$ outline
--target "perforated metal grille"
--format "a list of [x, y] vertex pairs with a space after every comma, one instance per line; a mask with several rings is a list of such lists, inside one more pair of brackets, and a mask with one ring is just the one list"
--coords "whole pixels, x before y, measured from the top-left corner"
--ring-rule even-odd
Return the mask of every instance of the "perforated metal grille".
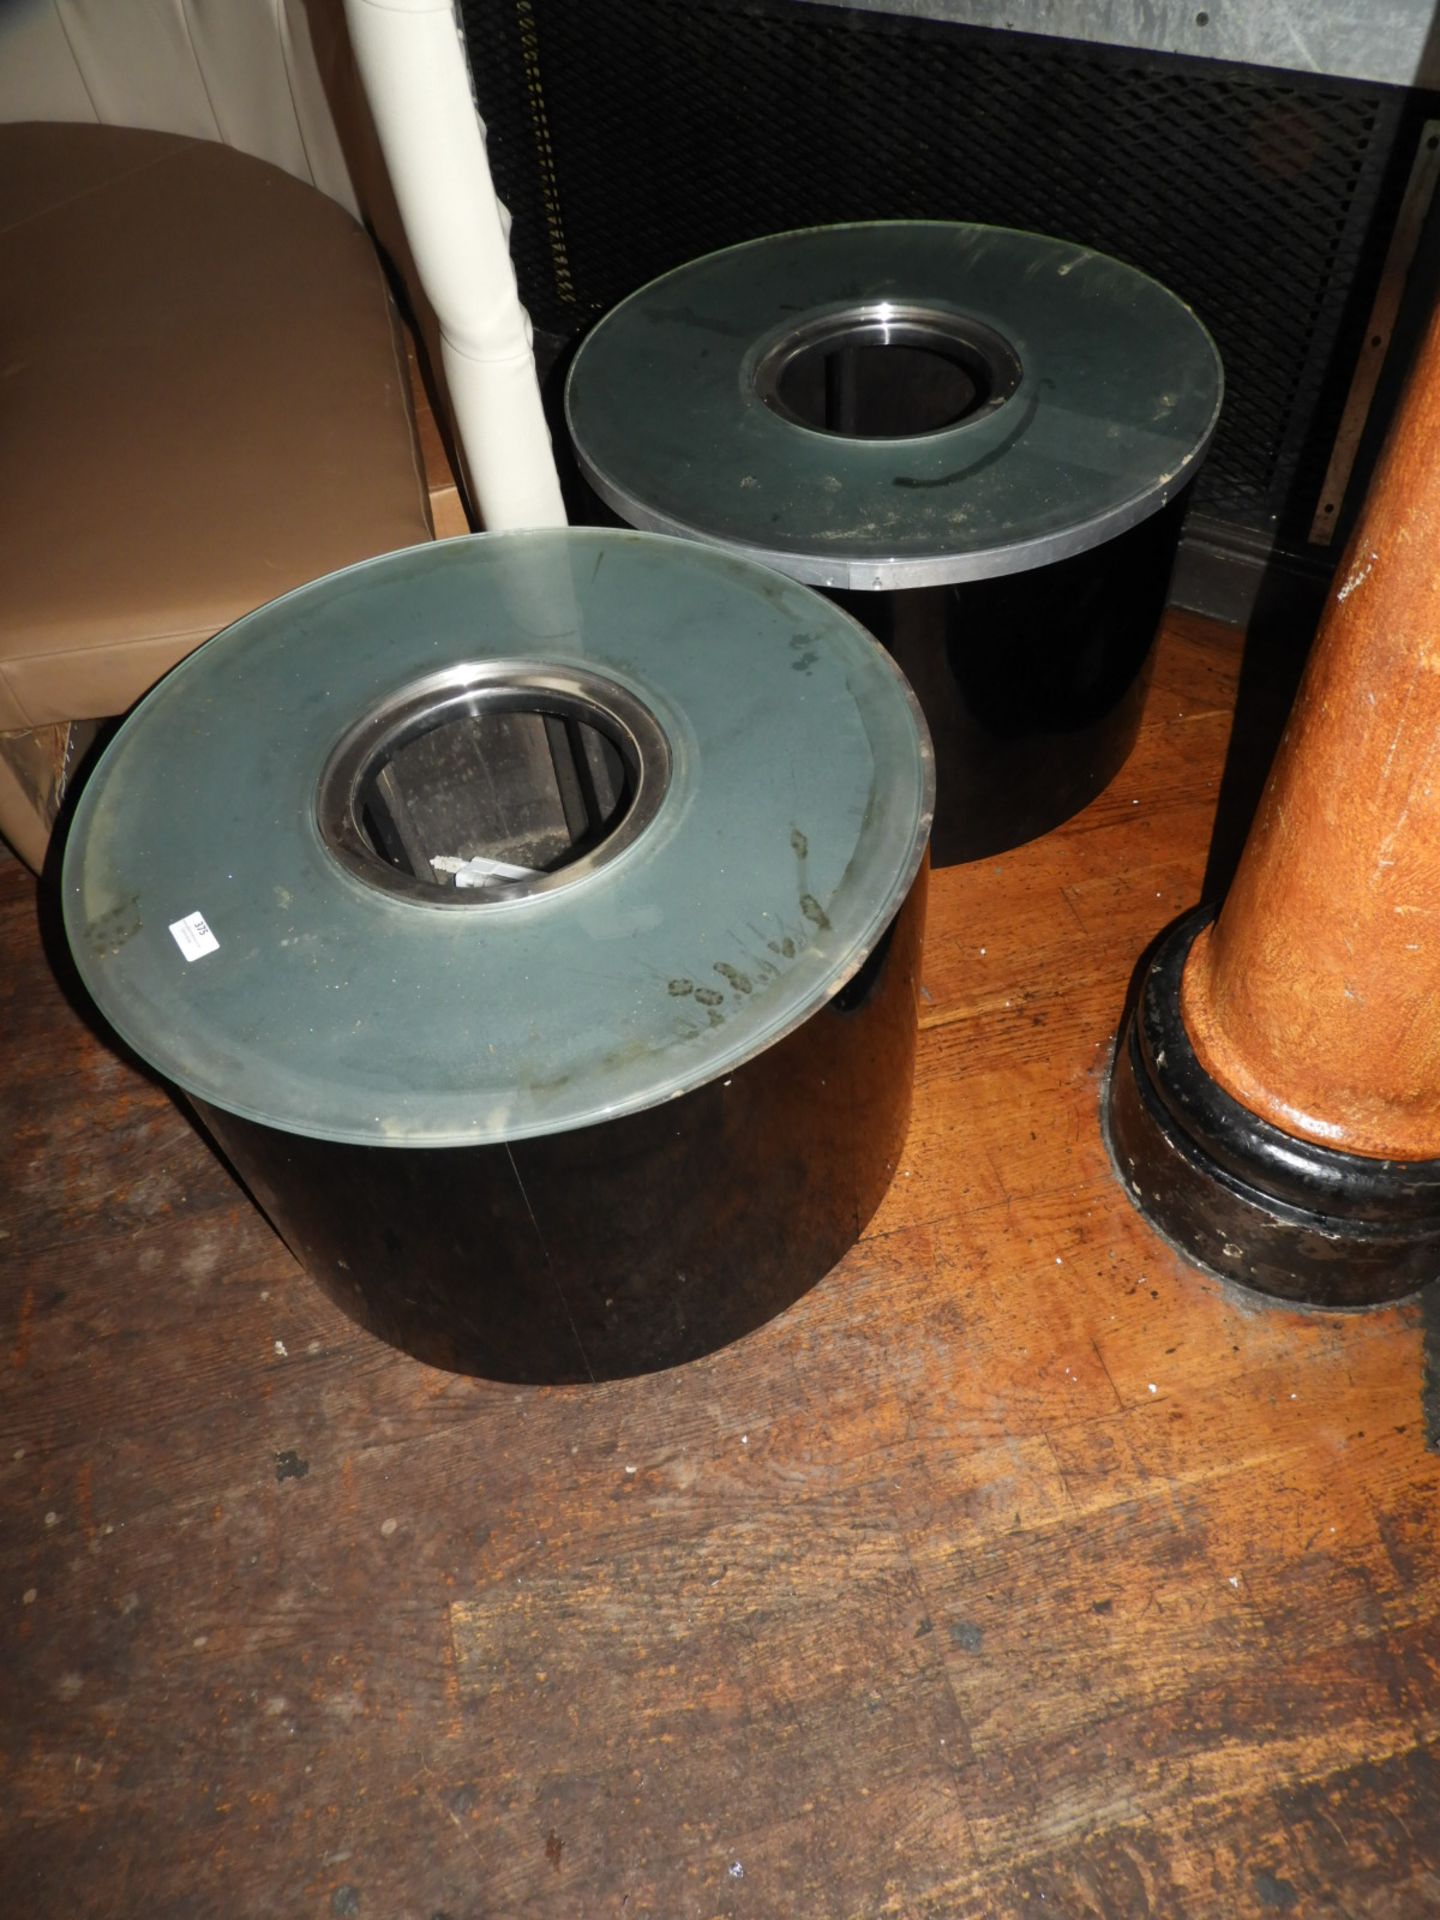
[[1227, 367], [1228, 405], [1198, 492], [1209, 511], [1246, 524], [1309, 523], [1409, 152], [1403, 94], [778, 0], [462, 0], [461, 8], [498, 186], [515, 217], [513, 241], [523, 294], [538, 327], [569, 336], [648, 278], [714, 248], [788, 227], [889, 216], [969, 219], [1042, 231], [1096, 247], [1151, 272], [1193, 305], [1215, 334]]

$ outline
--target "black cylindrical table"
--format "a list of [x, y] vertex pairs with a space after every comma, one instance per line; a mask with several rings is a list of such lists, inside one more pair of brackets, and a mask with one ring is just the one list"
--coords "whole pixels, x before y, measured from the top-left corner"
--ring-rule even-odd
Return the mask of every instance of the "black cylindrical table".
[[938, 780], [934, 851], [938, 863], [977, 857], [1028, 840], [1078, 811], [1116, 774], [1134, 742], [1187, 493], [1213, 434], [1223, 388], [1219, 357], [1203, 325], [1183, 302], [1140, 271], [1082, 247], [1037, 235], [962, 223], [886, 222], [804, 230], [744, 243], [678, 268], [626, 298], [582, 342], [567, 380], [567, 418], [581, 470], [601, 500], [627, 524], [697, 539], [759, 560], [842, 601], [890, 648], [919, 694], [934, 734]]
[[493, 535], [411, 549], [334, 574], [247, 617], [182, 662], [126, 721], [82, 793], [62, 868], [65, 924], [82, 977], [100, 1010], [137, 1053], [186, 1096], [304, 1267], [354, 1318], [427, 1362], [510, 1380], [588, 1380], [671, 1366], [755, 1329], [835, 1265], [878, 1205], [896, 1165], [909, 1119], [932, 771], [925, 723], [901, 675], [851, 619], [802, 588], [740, 558], [641, 533], [579, 530]]

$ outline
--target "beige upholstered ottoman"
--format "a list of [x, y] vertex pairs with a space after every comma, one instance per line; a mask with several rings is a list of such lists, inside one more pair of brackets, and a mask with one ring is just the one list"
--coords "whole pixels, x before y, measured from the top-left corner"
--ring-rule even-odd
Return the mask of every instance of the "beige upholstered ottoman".
[[122, 713], [179, 658], [240, 615], [310, 579], [369, 555], [428, 539], [430, 526], [400, 339], [380, 263], [368, 236], [340, 206], [276, 168], [223, 146], [160, 133], [86, 125], [0, 125], [0, 597], [0, 835], [38, 868], [72, 751], [68, 725]]

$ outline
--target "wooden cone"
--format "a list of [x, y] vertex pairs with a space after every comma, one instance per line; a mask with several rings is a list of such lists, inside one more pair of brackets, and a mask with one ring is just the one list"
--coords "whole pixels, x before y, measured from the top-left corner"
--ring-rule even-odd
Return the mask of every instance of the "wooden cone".
[[1232, 888], [1213, 927], [1194, 916], [1163, 943], [1148, 973], [1113, 1076], [1107, 1119], [1116, 1163], [1144, 1211], [1187, 1255], [1249, 1284], [1322, 1304], [1360, 1305], [1402, 1294], [1440, 1271], [1440, 624], [1440, 312], [1432, 323], [1336, 584]]
[[1440, 1157], [1440, 316], [1438, 311], [1318, 633], [1314, 651], [1230, 893], [1215, 926], [1198, 936], [1185, 973], [1181, 1007], [1195, 1050], [1206, 1070], [1234, 1097], [1287, 1132], [1357, 1154], [1414, 1161]]

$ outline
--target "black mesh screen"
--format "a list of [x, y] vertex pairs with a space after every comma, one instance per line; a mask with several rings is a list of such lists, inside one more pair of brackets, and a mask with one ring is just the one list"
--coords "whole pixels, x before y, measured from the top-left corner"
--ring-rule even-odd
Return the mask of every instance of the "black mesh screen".
[[878, 217], [953, 217], [1044, 231], [1101, 249], [1152, 273], [1192, 303], [1214, 333], [1227, 366], [1228, 406], [1198, 493], [1208, 511], [1245, 524], [1309, 524], [1420, 113], [1401, 92], [928, 23], [789, 0], [460, 0], [498, 190], [514, 215], [513, 245], [524, 298], [538, 327], [568, 337], [648, 278], [718, 246], [790, 227]]

